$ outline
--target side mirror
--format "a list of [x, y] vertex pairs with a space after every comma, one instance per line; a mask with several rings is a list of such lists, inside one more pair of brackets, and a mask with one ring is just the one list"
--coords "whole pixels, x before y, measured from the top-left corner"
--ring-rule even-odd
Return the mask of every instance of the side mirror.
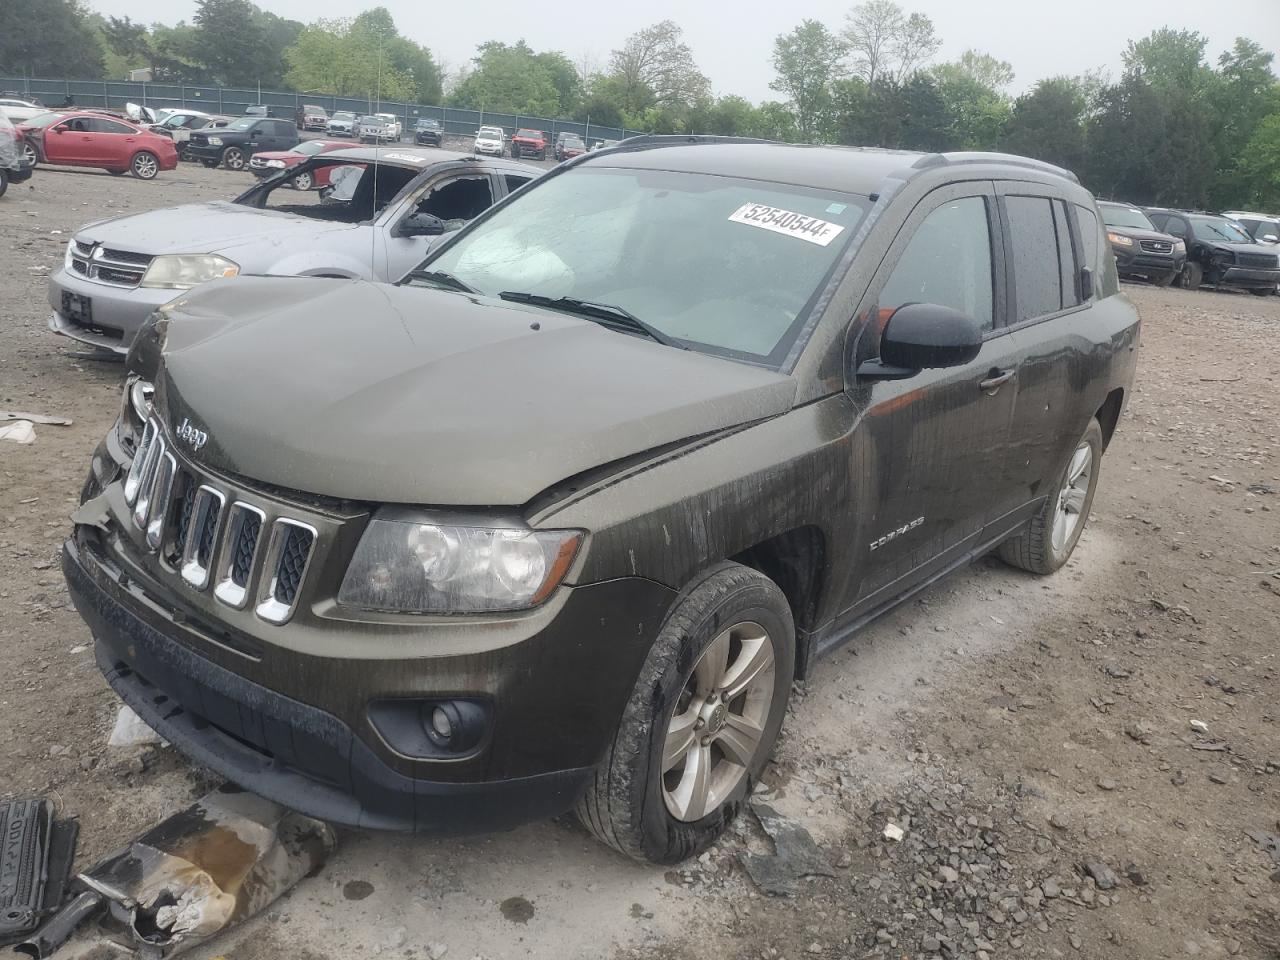
[[445, 232], [445, 225], [443, 220], [435, 215], [423, 212], [414, 212], [399, 223], [396, 232], [396, 236], [405, 237], [438, 236]]
[[1259, 239], [1264, 243], [1275, 244], [1280, 243], [1280, 237], [1275, 234], [1265, 234]]
[[62, 125], [60, 125], [50, 128], [50, 132], [61, 135], [68, 128]]
[[979, 353], [983, 340], [982, 330], [974, 319], [952, 308], [929, 303], [914, 303], [901, 306], [891, 315], [882, 333], [879, 357], [865, 361], [856, 371], [859, 376], [887, 379], [901, 379], [912, 376], [922, 369], [960, 366], [973, 360]]

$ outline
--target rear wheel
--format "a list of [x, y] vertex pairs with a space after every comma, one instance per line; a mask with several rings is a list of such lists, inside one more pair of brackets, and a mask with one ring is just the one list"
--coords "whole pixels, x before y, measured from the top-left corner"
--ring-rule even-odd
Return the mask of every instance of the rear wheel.
[[146, 180], [154, 179], [159, 171], [159, 163], [155, 155], [146, 151], [142, 151], [134, 155], [131, 165], [131, 171], [136, 178]]
[[1001, 559], [1013, 566], [1042, 575], [1054, 572], [1066, 563], [1079, 540], [1087, 521], [1097, 486], [1103, 442], [1102, 433], [1098, 420], [1093, 419], [1074, 449], [1052, 495], [1048, 497], [1038, 513], [1021, 533], [1000, 545], [997, 552]]
[[244, 169], [246, 163], [246, 159], [242, 149], [235, 147], [229, 147], [223, 152], [222, 159], [222, 163], [230, 170], [238, 171]]
[[674, 607], [645, 660], [612, 744], [577, 808], [577, 816], [598, 839], [636, 860], [674, 864], [700, 852], [717, 839], [741, 808], [772, 751], [784, 717], [795, 670], [795, 628], [786, 598], [772, 580], [748, 567], [728, 562], [717, 565], [686, 591]]
[[1180, 279], [1180, 284], [1184, 289], [1193, 290], [1198, 290], [1203, 280], [1203, 271], [1200, 265], [1192, 262], [1187, 262], [1184, 266]]

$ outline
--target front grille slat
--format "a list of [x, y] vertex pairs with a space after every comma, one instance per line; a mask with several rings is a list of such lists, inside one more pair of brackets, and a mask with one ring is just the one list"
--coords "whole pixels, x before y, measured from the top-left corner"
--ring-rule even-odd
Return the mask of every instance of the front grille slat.
[[1147, 252], [1163, 254], [1168, 254], [1172, 252], [1172, 243], [1168, 241], [1140, 239], [1140, 245], [1143, 250]]
[[133, 288], [140, 284], [147, 269], [154, 259], [152, 255], [104, 247], [98, 244], [72, 240], [71, 250], [71, 271], [88, 279], [108, 285]]
[[318, 537], [316, 528], [300, 520], [285, 516], [270, 518], [263, 508], [233, 497], [177, 459], [177, 451], [157, 418], [153, 417], [146, 424], [123, 486], [130, 520], [140, 529], [149, 552], [158, 552], [162, 565], [192, 589], [205, 592], [213, 583], [213, 596], [224, 605], [243, 610], [253, 598], [255, 615], [275, 625], [289, 622], [300, 600]]

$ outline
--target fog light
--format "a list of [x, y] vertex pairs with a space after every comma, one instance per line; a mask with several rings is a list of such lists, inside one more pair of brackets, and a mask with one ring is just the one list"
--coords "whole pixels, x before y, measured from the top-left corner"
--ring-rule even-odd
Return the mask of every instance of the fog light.
[[441, 739], [447, 742], [453, 738], [454, 725], [444, 708], [438, 705], [432, 712], [431, 719], [431, 726], [434, 733]]

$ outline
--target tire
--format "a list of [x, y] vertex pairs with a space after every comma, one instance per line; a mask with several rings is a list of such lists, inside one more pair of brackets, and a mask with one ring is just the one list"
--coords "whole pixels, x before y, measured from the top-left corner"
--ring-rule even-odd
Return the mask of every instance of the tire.
[[3, 197], [7, 191], [9, 183], [9, 174], [8, 170], [4, 168], [0, 168], [0, 197]]
[[179, 150], [179, 160], [185, 162], [190, 162], [193, 158], [190, 152], [190, 147], [184, 144]]
[[305, 191], [312, 189], [314, 185], [314, 176], [309, 172], [304, 172], [297, 175], [292, 182], [293, 189]]
[[1180, 279], [1180, 286], [1185, 289], [1194, 291], [1198, 290], [1203, 280], [1203, 270], [1199, 264], [1188, 261], [1184, 266]]
[[130, 165], [130, 170], [135, 177], [142, 180], [153, 180], [159, 172], [159, 162], [155, 155], [147, 151], [141, 151], [134, 155]]
[[1256, 296], [1264, 297], [1273, 295], [1276, 290], [1268, 289], [1251, 288], [1249, 292]]
[[[1023, 531], [1000, 545], [997, 555], [1011, 566], [1041, 575], [1053, 573], [1062, 567], [1070, 557], [1086, 525], [1097, 487], [1103, 448], [1102, 430], [1095, 418], [1090, 423], [1058, 478], [1054, 491]], [[1083, 491], [1079, 485], [1079, 472], [1074, 479], [1071, 472], [1078, 470], [1078, 458], [1085, 447], [1089, 449], [1088, 460], [1084, 465], [1088, 475]], [[1061, 512], [1075, 517], [1060, 534], [1055, 528]]]
[[246, 159], [243, 151], [237, 147], [228, 147], [223, 152], [221, 159], [222, 164], [228, 169], [235, 171], [243, 170], [246, 165]]
[[22, 162], [24, 166], [34, 168], [40, 161], [40, 157], [38, 152], [34, 145], [24, 140], [22, 150]]
[[[786, 712], [795, 666], [795, 629], [786, 597], [773, 581], [751, 568], [725, 561], [707, 571], [681, 594], [649, 651], [610, 746], [576, 808], [578, 819], [601, 841], [635, 860], [670, 865], [696, 855], [716, 840], [740, 810], [771, 753]], [[732, 672], [748, 663], [763, 663], [752, 651], [772, 653], [772, 666], [757, 673], [748, 690], [729, 700], [708, 699], [701, 694], [711, 676], [733, 683]], [[722, 792], [721, 796], [694, 789], [697, 769], [705, 769]], [[751, 747], [748, 763], [731, 762], [724, 744]], [[664, 754], [668, 741], [686, 744], [663, 776]], [[726, 653], [728, 672], [708, 668], [721, 649]], [[744, 713], [749, 713], [757, 737], [742, 738]], [[711, 736], [693, 733], [714, 726]], [[681, 717], [691, 718], [678, 728]], [[683, 815], [675, 813], [684, 802]]]
[[539, 161], [546, 161], [546, 150], [544, 149], [539, 151], [538, 156]]

